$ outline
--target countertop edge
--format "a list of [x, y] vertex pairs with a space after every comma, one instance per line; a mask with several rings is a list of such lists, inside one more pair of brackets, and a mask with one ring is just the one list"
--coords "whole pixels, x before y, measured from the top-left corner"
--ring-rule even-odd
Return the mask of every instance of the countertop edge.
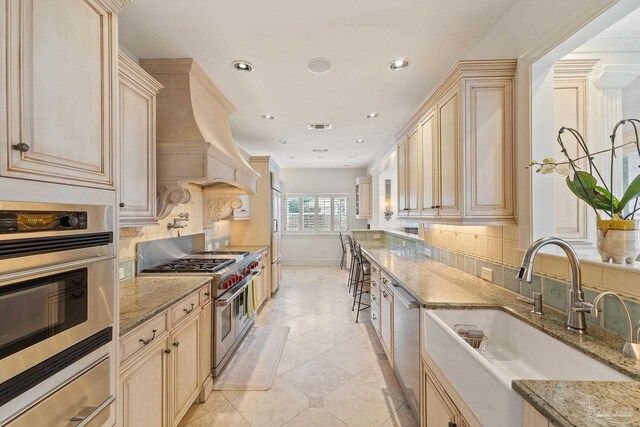
[[512, 380], [512, 389], [515, 391], [527, 402], [535, 409], [552, 423], [554, 427], [582, 427], [577, 425], [576, 425], [569, 421], [560, 413], [554, 409], [552, 405], [549, 405], [547, 401], [530, 388], [528, 384], [528, 380]]

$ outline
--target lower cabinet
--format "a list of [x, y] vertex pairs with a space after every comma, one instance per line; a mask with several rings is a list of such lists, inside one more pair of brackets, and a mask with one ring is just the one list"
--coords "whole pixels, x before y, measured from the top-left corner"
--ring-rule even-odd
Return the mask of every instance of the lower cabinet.
[[532, 406], [527, 402], [523, 400], [523, 420], [522, 427], [554, 427], [554, 425], [548, 420]]
[[207, 303], [202, 309], [199, 315], [199, 330], [200, 334], [199, 351], [199, 382], [202, 387], [199, 401], [204, 402], [212, 388], [212, 356], [213, 352], [212, 341], [212, 303]]
[[393, 324], [393, 293], [385, 286], [381, 284], [380, 313], [380, 336], [383, 347], [391, 365], [393, 366], [393, 337], [394, 333]]
[[125, 370], [121, 372], [120, 384], [121, 408], [121, 426], [168, 426], [168, 421], [166, 403], [168, 399], [168, 366], [167, 359], [170, 355], [164, 352], [169, 348], [168, 337], [153, 344], [149, 349], [145, 349], [145, 355], [139, 359]]
[[470, 412], [462, 400], [444, 378], [438, 376], [424, 359], [422, 359], [421, 382], [422, 393], [421, 400], [422, 404], [421, 413], [421, 427], [481, 427], [481, 425]]
[[[140, 342], [139, 347], [125, 359], [120, 368], [120, 394], [119, 425], [126, 427], [148, 426], [169, 427], [176, 427], [201, 392], [201, 401], [206, 398], [206, 387], [211, 381], [212, 336], [211, 331], [211, 300], [204, 301], [202, 308], [198, 305], [186, 316], [177, 321], [171, 328], [163, 330], [157, 326], [166, 324], [158, 320], [166, 318], [168, 312], [186, 300], [193, 301], [192, 294], [152, 319], [122, 337], [121, 344], [130, 346], [132, 341]], [[153, 325], [153, 331], [148, 331], [149, 325]]]
[[170, 384], [172, 392], [170, 398], [171, 405], [170, 410], [172, 421], [172, 425], [177, 425], [186, 412], [194, 401], [199, 392], [201, 384], [199, 380], [198, 370], [199, 364], [199, 320], [197, 315], [178, 328], [171, 335], [170, 341], [171, 349], [170, 358], [171, 362], [170, 377]]

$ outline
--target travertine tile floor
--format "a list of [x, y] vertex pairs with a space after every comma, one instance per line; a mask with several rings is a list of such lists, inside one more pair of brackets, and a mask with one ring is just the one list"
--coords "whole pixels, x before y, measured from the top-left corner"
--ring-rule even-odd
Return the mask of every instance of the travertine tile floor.
[[213, 392], [205, 403], [193, 405], [180, 426], [198, 427], [203, 426], [251, 426], [255, 427], [300, 426], [310, 427], [351, 426], [413, 427], [417, 426], [399, 385], [370, 322], [368, 311], [362, 311], [359, 324], [354, 323], [355, 313], [351, 311], [351, 298], [345, 288], [347, 272], [334, 267], [283, 267], [283, 282], [272, 300], [265, 305], [257, 320], [256, 325], [286, 325], [291, 329], [272, 388], [266, 391]]

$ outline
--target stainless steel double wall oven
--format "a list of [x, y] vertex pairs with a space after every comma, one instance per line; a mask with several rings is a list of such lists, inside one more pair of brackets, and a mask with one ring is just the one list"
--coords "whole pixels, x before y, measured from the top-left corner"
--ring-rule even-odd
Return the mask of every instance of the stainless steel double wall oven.
[[[0, 202], [0, 406], [29, 390], [112, 340], [115, 276], [117, 259], [113, 240], [114, 220], [112, 206], [72, 205], [6, 202]], [[114, 400], [111, 392], [107, 386], [105, 394], [95, 397], [95, 411]], [[81, 414], [80, 418], [89, 419], [95, 415], [90, 412]], [[80, 415], [70, 412], [68, 420]], [[104, 369], [104, 359], [99, 366]], [[86, 412], [86, 404], [81, 409]]]

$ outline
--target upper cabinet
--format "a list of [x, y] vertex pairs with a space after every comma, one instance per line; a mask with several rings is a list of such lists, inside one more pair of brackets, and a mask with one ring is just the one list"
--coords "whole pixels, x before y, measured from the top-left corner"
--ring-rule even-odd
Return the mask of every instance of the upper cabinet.
[[119, 93], [120, 115], [119, 125], [120, 147], [120, 190], [119, 195], [120, 227], [136, 227], [157, 224], [156, 215], [156, 96], [162, 86], [136, 63], [120, 52], [119, 57]]
[[10, 177], [110, 189], [114, 189], [113, 164], [117, 79], [117, 36], [116, 13], [124, 0], [70, 0], [64, 1], [6, 0], [0, 4], [0, 21], [5, 29], [0, 32], [0, 56], [6, 66], [0, 72], [0, 125], [0, 175]]
[[399, 135], [398, 152], [398, 198], [399, 214], [435, 223], [492, 225], [515, 223], [514, 122], [514, 85], [516, 60], [491, 60], [487, 61], [461, 61], [427, 98]]
[[372, 215], [371, 190], [372, 192], [372, 178], [369, 176], [365, 177], [357, 177], [355, 180], [356, 195], [355, 206], [355, 219], [370, 219]]

